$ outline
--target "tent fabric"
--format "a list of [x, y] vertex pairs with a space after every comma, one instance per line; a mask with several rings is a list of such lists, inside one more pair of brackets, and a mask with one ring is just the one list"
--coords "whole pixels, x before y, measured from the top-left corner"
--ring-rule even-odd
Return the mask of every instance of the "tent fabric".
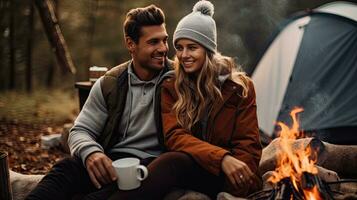
[[301, 129], [309, 131], [316, 131], [320, 134], [325, 133], [326, 139], [342, 137], [338, 132], [345, 132], [346, 138], [353, 138], [357, 143], [357, 14], [357, 5], [344, 2], [334, 2], [321, 7], [310, 13], [294, 17], [281, 31], [272, 42], [257, 66], [252, 76], [256, 88], [259, 126], [262, 131], [271, 137], [275, 131], [275, 122], [282, 121], [291, 125], [289, 113], [294, 107], [304, 107], [304, 112], [299, 115], [301, 123]]
[[342, 16], [346, 18], [348, 18], [354, 21], [357, 21], [357, 14], [356, 9], [357, 5], [355, 4], [350, 2], [338, 1], [339, 2], [334, 2], [328, 3], [317, 8], [316, 11], [323, 13], [327, 13], [334, 14], [338, 16]]
[[295, 21], [288, 25], [278, 36], [273, 42], [261, 60], [258, 68], [254, 72], [253, 79], [255, 86], [257, 98], [258, 120], [261, 129], [266, 133], [272, 133], [285, 93], [291, 72], [297, 55], [304, 30], [304, 29], [300, 27], [306, 25], [309, 21], [311, 17], [305, 17]]
[[301, 127], [304, 130], [312, 130], [336, 127], [353, 126], [357, 126], [357, 26], [337, 18], [323, 15], [314, 15], [305, 30], [301, 45], [285, 96], [279, 115], [278, 121], [287, 121], [284, 119], [289, 119], [289, 113], [295, 106], [304, 108], [304, 112], [300, 113]]

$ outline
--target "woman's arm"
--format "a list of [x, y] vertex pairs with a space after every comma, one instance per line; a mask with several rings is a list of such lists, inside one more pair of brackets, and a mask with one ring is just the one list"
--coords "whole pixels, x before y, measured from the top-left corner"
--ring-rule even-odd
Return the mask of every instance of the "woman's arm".
[[236, 124], [235, 129], [232, 136], [231, 143], [233, 147], [232, 152], [233, 156], [247, 164], [253, 173], [257, 173], [258, 167], [262, 152], [262, 147], [260, 142], [259, 133], [258, 123], [256, 111], [257, 109], [255, 92], [253, 82], [248, 78], [248, 97], [244, 98], [238, 109], [236, 120]]
[[[235, 123], [236, 123], [233, 133], [231, 141], [232, 147], [232, 156], [225, 156], [222, 162], [222, 170], [224, 171], [232, 185], [237, 191], [237, 187], [242, 188], [242, 185], [255, 185], [258, 189], [260, 180], [258, 172], [258, 168], [260, 159], [261, 158], [262, 148], [259, 137], [259, 133], [257, 117], [256, 112], [256, 104], [254, 86], [251, 80], [247, 79], [248, 89], [248, 94], [246, 98], [244, 98], [238, 109], [238, 111]], [[250, 188], [253, 190], [255, 188]]]

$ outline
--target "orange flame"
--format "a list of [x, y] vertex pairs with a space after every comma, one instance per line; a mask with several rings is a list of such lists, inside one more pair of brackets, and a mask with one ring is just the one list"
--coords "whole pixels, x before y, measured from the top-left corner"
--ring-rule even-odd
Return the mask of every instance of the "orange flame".
[[315, 186], [310, 190], [305, 189], [303, 192], [304, 192], [304, 195], [307, 200], [323, 200], [323, 199], [320, 194], [316, 186]]
[[[299, 122], [296, 115], [304, 110], [301, 108], [295, 108], [289, 113], [293, 120], [293, 124], [291, 128], [285, 124], [281, 122], [277, 123], [281, 130], [279, 133], [279, 137], [280, 139], [277, 148], [280, 148], [282, 153], [278, 157], [277, 163], [277, 167], [268, 181], [274, 184], [278, 182], [284, 178], [289, 177], [293, 184], [296, 189], [299, 190], [299, 184], [303, 172], [308, 172], [312, 174], [317, 174], [317, 169], [314, 165], [316, 161], [310, 159], [314, 152], [313, 152], [311, 148], [305, 148], [302, 143], [297, 149], [293, 147], [294, 140], [302, 136], [303, 136], [299, 130]], [[319, 200], [320, 196], [318, 191], [315, 186], [311, 191], [305, 190], [304, 191], [305, 198], [309, 200]]]

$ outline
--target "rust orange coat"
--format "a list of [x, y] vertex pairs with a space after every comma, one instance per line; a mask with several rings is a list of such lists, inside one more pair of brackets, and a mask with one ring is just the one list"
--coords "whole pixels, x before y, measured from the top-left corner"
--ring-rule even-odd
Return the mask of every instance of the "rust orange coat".
[[[261, 148], [256, 111], [255, 93], [253, 84], [250, 79], [246, 80], [249, 89], [247, 98], [242, 98], [242, 87], [232, 80], [228, 79], [223, 83], [221, 91], [224, 100], [218, 99], [214, 102], [212, 110], [208, 119], [207, 134], [207, 141], [200, 140], [190, 132], [180, 126], [177, 122], [175, 113], [172, 108], [178, 98], [174, 86], [174, 78], [168, 78], [162, 83], [161, 98], [162, 117], [164, 140], [165, 144], [169, 151], [181, 151], [190, 154], [198, 164], [211, 173], [218, 176], [223, 174], [221, 167], [221, 161], [227, 153], [246, 163], [254, 174], [258, 176], [258, 167], [261, 156]], [[224, 187], [226, 191], [237, 195], [244, 196], [260, 188], [260, 180], [238, 191], [234, 191], [227, 178]]]

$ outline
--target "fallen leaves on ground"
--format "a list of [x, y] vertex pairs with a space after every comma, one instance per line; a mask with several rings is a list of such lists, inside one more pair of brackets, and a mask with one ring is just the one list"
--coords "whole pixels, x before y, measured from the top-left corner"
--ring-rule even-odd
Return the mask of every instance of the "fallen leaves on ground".
[[41, 148], [41, 135], [48, 135], [58, 133], [62, 133], [63, 125], [45, 124], [40, 125], [36, 124], [31, 125], [25, 124], [21, 124], [17, 122], [11, 122], [4, 120], [0, 120], [0, 151], [4, 151], [8, 153], [9, 167], [12, 170], [24, 174], [43, 174], [47, 173], [54, 163], [69, 155], [64, 152], [61, 147], [52, 148], [48, 150]]

